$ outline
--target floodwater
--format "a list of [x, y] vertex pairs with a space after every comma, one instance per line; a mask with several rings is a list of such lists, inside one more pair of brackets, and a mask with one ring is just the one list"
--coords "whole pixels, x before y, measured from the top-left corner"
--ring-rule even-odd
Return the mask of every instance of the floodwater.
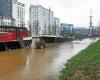
[[64, 68], [64, 64], [73, 56], [75, 55], [80, 51], [85, 48], [94, 41], [89, 39], [85, 39], [81, 41], [75, 41], [63, 43], [55, 44], [48, 44], [48, 47], [44, 49], [32, 49], [34, 48], [19, 49], [10, 51], [0, 52], [0, 80], [60, 80], [58, 79], [60, 71]]

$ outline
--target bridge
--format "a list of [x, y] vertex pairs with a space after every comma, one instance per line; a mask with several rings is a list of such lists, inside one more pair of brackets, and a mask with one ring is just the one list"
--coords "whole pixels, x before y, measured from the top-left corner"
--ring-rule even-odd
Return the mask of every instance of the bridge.
[[70, 40], [72, 40], [72, 37], [67, 37], [67, 38], [62, 36], [50, 35], [36, 35], [38, 36], [34, 35], [36, 36], [32, 36], [32, 41], [35, 48], [42, 48], [40, 47], [44, 48], [45, 47], [45, 43], [53, 43], [62, 42]]
[[36, 36], [32, 36], [33, 39], [38, 39], [43, 40], [48, 43], [58, 42], [67, 40], [71, 40], [73, 38], [71, 37], [67, 37], [67, 38], [62, 36], [50, 35], [38, 35]]
[[36, 38], [41, 37], [55, 37], [58, 38], [56, 37], [63, 38], [62, 36], [50, 35], [44, 35], [40, 34], [42, 35], [36, 35], [32, 36], [33, 38], [36, 37]]

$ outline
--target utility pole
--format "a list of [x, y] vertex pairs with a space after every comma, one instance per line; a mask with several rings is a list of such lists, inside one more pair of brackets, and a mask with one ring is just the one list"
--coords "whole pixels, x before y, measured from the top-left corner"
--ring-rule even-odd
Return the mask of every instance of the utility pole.
[[90, 17], [90, 21], [89, 25], [90, 23], [89, 30], [89, 36], [92, 37], [93, 33], [93, 27], [92, 23], [93, 25], [92, 18], [93, 18], [92, 14], [92, 10], [90, 10], [90, 14], [89, 19]]

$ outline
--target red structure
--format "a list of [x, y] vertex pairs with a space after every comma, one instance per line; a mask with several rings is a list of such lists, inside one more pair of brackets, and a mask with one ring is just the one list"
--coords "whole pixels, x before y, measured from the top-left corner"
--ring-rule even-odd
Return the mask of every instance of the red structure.
[[[19, 27], [5, 26], [0, 26], [0, 50], [13, 49], [17, 48], [21, 48], [21, 46], [24, 42], [24, 47], [27, 46], [29, 46], [31, 44], [32, 40], [32, 39], [27, 38], [29, 39], [26, 38], [29, 37], [29, 33], [27, 29], [24, 27]], [[25, 38], [27, 39], [22, 39]], [[22, 44], [21, 45], [21, 43], [22, 43]]]

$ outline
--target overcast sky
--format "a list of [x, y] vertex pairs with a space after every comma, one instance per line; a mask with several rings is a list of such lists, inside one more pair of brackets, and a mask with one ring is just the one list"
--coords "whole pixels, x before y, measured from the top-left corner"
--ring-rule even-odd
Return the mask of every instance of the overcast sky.
[[54, 13], [55, 17], [57, 17], [61, 19], [61, 22], [71, 23], [77, 26], [81, 26], [86, 27], [88, 28], [89, 24], [89, 21], [90, 9], [92, 10], [93, 20], [93, 25], [96, 26], [99, 24], [100, 18], [100, 0], [17, 0], [19, 1], [25, 4], [26, 4], [26, 15], [27, 13], [26, 18], [28, 21], [28, 9], [29, 5], [33, 5], [32, 4], [34, 5], [39, 4], [46, 8], [50, 8], [48, 7], [50, 6]]

